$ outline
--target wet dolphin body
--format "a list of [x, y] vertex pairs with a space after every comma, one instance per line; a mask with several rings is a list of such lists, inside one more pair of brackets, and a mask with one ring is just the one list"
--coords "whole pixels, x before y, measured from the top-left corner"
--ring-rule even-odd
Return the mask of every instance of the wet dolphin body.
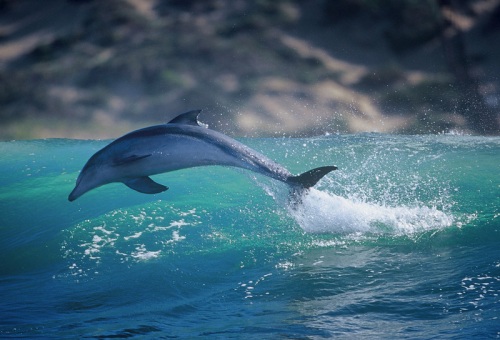
[[293, 192], [300, 192], [315, 185], [321, 178], [331, 171], [336, 170], [336, 166], [327, 166], [314, 169], [297, 176], [292, 175], [287, 169], [254, 150], [227, 136], [200, 125], [197, 119], [201, 110], [195, 110], [181, 114], [166, 124], [148, 127], [131, 132], [117, 139], [93, 155], [87, 162], [78, 176], [75, 187], [68, 197], [69, 201], [73, 201], [88, 191], [106, 184], [116, 182], [122, 182], [130, 188], [139, 192], [149, 194], [154, 194], [166, 191], [168, 187], [155, 182], [148, 176], [186, 168], [201, 166], [216, 165], [237, 167], [253, 171], [286, 183], [290, 186]]

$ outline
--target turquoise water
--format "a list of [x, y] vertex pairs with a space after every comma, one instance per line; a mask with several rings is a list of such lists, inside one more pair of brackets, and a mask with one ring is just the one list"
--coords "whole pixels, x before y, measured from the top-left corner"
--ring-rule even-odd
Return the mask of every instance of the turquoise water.
[[120, 184], [111, 184], [92, 191], [71, 203], [66, 200], [80, 170], [93, 153], [108, 143], [101, 141], [45, 140], [0, 142], [0, 337], [47, 338], [184, 338], [304, 339], [336, 338], [500, 338], [500, 137], [440, 136], [401, 136], [365, 134], [326, 136], [306, 139], [244, 139], [240, 140], [287, 167], [292, 173], [301, 173], [314, 167], [333, 164], [340, 169], [329, 174], [294, 209], [287, 206], [287, 188], [281, 183], [244, 171], [218, 167], [189, 169], [156, 176], [155, 180], [171, 189], [155, 196], [139, 194]]

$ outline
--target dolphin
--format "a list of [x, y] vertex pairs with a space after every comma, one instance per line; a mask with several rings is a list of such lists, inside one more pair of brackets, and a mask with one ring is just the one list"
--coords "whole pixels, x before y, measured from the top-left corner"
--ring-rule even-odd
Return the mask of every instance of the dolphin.
[[201, 110], [194, 110], [179, 115], [166, 124], [148, 127], [131, 132], [115, 140], [94, 154], [86, 163], [78, 176], [75, 187], [68, 197], [68, 201], [73, 201], [92, 189], [114, 182], [121, 182], [130, 188], [141, 193], [150, 194], [155, 194], [167, 191], [167, 187], [152, 180], [149, 176], [162, 173], [193, 167], [216, 165], [236, 167], [249, 170], [288, 184], [294, 193], [300, 193], [313, 186], [324, 176], [338, 167], [332, 166], [326, 166], [313, 169], [297, 176], [292, 175], [286, 168], [247, 146], [198, 122], [198, 116]]

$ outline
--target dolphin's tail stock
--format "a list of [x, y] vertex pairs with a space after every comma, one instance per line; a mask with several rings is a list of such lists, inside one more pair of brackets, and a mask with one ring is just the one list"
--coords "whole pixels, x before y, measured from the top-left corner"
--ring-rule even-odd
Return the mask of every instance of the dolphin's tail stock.
[[301, 203], [301, 197], [306, 190], [312, 187], [322, 178], [327, 174], [333, 170], [337, 170], [337, 166], [325, 166], [323, 167], [319, 167], [308, 171], [296, 176], [292, 176], [287, 179], [287, 183], [291, 186], [290, 191], [289, 201], [292, 206], [296, 206], [296, 205]]

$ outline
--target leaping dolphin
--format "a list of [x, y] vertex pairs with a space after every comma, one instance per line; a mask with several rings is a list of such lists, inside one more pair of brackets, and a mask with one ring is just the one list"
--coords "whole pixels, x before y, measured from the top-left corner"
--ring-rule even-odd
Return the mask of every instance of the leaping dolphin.
[[103, 185], [115, 182], [122, 182], [130, 188], [139, 192], [149, 194], [155, 194], [168, 190], [167, 187], [152, 180], [149, 176], [181, 169], [200, 166], [217, 165], [237, 167], [253, 171], [283, 182], [290, 186], [293, 192], [301, 192], [313, 186], [324, 176], [338, 167], [332, 166], [326, 166], [313, 169], [297, 176], [293, 175], [284, 167], [245, 145], [225, 135], [210, 129], [198, 122], [198, 116], [201, 110], [194, 110], [179, 115], [166, 124], [148, 127], [131, 132], [117, 139], [93, 155], [87, 162], [78, 176], [75, 187], [68, 197], [68, 201], [73, 201], [87, 192]]

